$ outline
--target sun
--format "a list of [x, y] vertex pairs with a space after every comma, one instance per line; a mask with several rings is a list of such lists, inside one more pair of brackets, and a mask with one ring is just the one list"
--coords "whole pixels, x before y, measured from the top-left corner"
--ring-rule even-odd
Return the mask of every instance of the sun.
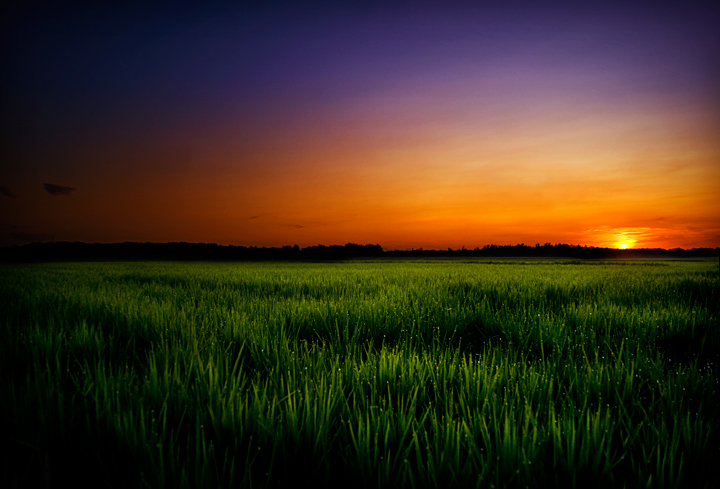
[[618, 249], [625, 250], [632, 249], [636, 243], [637, 240], [631, 236], [627, 236], [625, 232], [620, 235], [616, 235], [615, 245]]

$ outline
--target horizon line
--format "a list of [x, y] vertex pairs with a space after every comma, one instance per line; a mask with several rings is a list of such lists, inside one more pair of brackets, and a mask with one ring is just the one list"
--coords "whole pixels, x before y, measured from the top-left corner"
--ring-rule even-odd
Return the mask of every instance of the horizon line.
[[422, 247], [418, 248], [392, 249], [386, 248], [378, 243], [368, 243], [364, 244], [349, 242], [342, 244], [319, 244], [302, 247], [296, 244], [278, 246], [231, 244], [226, 245], [213, 242], [201, 242], [169, 241], [165, 242], [151, 241], [93, 242], [79, 241], [51, 241], [36, 241], [22, 244], [0, 245], [0, 249], [14, 249], [37, 245], [70, 244], [107, 246], [132, 244], [139, 245], [171, 245], [175, 244], [217, 246], [227, 248], [231, 247], [252, 249], [284, 249], [297, 247], [302, 250], [322, 247], [326, 248], [337, 247], [343, 248], [349, 245], [363, 247], [380, 247], [383, 252], [465, 252], [480, 251], [495, 248], [529, 248], [533, 249], [563, 247], [602, 250], [631, 251], [669, 251], [720, 250], [720, 246], [716, 247], [682, 248], [683, 247], [667, 248], [617, 248], [565, 243], [553, 243], [547, 242], [543, 244], [537, 243], [530, 245], [524, 243], [510, 244], [487, 244], [481, 247], [468, 248], [464, 246], [457, 248], [426, 249]]

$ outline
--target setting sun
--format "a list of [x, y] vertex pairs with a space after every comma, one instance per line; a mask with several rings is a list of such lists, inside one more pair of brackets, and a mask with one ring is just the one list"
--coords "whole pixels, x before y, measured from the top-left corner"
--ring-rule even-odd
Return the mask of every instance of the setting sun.
[[620, 249], [628, 249], [628, 245], [627, 243], [623, 243], [620, 245]]

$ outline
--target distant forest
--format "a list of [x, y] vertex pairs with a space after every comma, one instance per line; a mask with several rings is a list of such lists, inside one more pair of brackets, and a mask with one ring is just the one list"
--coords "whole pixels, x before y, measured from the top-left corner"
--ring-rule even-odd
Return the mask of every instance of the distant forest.
[[434, 250], [417, 249], [385, 251], [379, 244], [316, 245], [302, 248], [298, 246], [266, 247], [242, 246], [179, 242], [165, 243], [146, 243], [130, 242], [106, 244], [102, 243], [64, 242], [37, 242], [24, 245], [0, 248], [0, 261], [131, 260], [296, 260], [341, 259], [361, 257], [416, 258], [553, 258], [596, 259], [641, 259], [706, 258], [720, 256], [720, 248], [667, 249], [615, 249], [563, 244], [509, 245], [487, 245], [481, 248]]

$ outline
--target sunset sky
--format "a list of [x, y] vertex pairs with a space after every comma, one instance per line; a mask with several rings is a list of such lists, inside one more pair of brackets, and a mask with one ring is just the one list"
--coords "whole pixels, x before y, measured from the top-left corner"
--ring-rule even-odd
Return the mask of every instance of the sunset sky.
[[379, 243], [386, 249], [482, 247], [487, 244], [566, 243], [593, 246], [687, 248], [720, 246], [720, 15], [706, 3], [598, 3], [594, 6], [545, 8], [476, 6], [469, 3], [331, 3], [312, 6], [180, 7], [17, 8], [3, 15], [2, 138], [0, 145], [0, 246], [52, 240], [96, 242], [179, 241], [262, 246]]

